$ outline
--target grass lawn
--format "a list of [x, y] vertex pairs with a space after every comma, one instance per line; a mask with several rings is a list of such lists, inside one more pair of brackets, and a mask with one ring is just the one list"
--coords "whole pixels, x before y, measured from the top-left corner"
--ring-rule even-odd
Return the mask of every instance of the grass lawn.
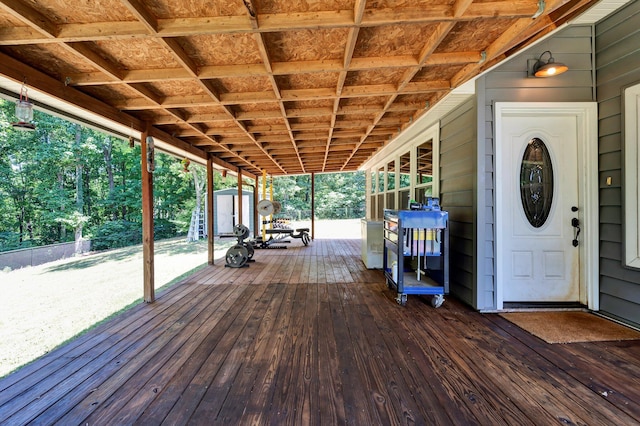
[[[18, 269], [10, 272], [0, 272], [0, 377], [46, 353], [72, 337], [128, 306], [142, 300], [143, 290], [142, 245], [66, 259], [37, 266]], [[155, 274], [156, 290], [165, 285], [179, 281], [185, 274], [205, 265], [207, 261], [207, 249], [206, 240], [188, 243], [183, 238], [155, 242]], [[216, 258], [222, 257], [227, 249], [236, 240], [226, 239], [216, 243]]]
[[[0, 378], [49, 351], [128, 306], [143, 300], [143, 272], [142, 245], [86, 255], [7, 272], [0, 271]], [[165, 285], [177, 282], [185, 276], [206, 265], [207, 259], [207, 240], [189, 243], [181, 238], [155, 242], [154, 254], [156, 291]], [[360, 238], [360, 219], [316, 221], [316, 238]], [[217, 264], [223, 265], [225, 251], [235, 243], [235, 239], [223, 239], [215, 242]], [[292, 227], [310, 227], [310, 222], [291, 223]]]

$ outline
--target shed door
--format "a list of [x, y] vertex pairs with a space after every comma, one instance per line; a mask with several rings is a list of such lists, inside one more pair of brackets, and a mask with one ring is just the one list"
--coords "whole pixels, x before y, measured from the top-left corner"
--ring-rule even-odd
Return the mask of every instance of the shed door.
[[573, 115], [551, 114], [547, 112], [539, 116], [515, 114], [504, 116], [501, 122], [501, 134], [499, 164], [497, 171], [498, 190], [496, 195], [501, 222], [495, 225], [500, 229], [498, 242], [500, 261], [499, 274], [502, 284], [504, 302], [576, 302], [580, 301], [579, 250], [574, 241], [578, 225], [574, 221], [580, 208], [577, 161], [577, 118]]
[[217, 208], [216, 213], [218, 229], [218, 234], [229, 234], [233, 232], [234, 221], [233, 220], [234, 204], [233, 206], [234, 199], [234, 195], [217, 195]]
[[[243, 195], [242, 202], [242, 212], [241, 223], [250, 228], [251, 228], [250, 223], [250, 200], [248, 195]], [[234, 224], [238, 223], [237, 222], [238, 202], [238, 195], [233, 195], [234, 203]]]

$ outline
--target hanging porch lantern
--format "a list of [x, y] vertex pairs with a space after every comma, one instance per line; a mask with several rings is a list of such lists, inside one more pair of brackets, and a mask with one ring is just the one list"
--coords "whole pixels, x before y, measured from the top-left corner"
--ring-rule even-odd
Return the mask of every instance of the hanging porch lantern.
[[25, 84], [23, 84], [21, 89], [20, 98], [16, 101], [15, 114], [18, 121], [11, 123], [12, 127], [17, 130], [26, 131], [34, 131], [36, 126], [32, 123], [33, 117], [33, 107], [32, 103], [28, 99], [27, 89]]
[[189, 170], [190, 161], [189, 159], [185, 157], [181, 162], [181, 163], [183, 167], [183, 172], [187, 173], [191, 170]]

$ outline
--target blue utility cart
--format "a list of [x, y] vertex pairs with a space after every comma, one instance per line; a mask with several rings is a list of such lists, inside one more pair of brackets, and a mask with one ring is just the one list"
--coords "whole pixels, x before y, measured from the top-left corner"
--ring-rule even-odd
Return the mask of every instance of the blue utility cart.
[[432, 295], [431, 306], [440, 307], [444, 301], [444, 295], [449, 293], [449, 245], [448, 212], [440, 210], [437, 199], [431, 199], [427, 205], [413, 204], [411, 210], [384, 210], [384, 244], [383, 265], [386, 281], [389, 288], [396, 290], [396, 301], [404, 306], [407, 300], [407, 295]]

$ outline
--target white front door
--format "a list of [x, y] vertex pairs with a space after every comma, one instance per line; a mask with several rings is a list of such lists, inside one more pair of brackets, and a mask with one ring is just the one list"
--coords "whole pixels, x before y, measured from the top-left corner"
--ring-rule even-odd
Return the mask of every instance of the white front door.
[[500, 246], [503, 302], [580, 302], [580, 236], [576, 236], [579, 214], [583, 206], [579, 197], [578, 160], [578, 124], [576, 115], [542, 112], [535, 115], [514, 113], [503, 115], [501, 122], [500, 163], [497, 178], [500, 187], [497, 192], [497, 201], [502, 210], [501, 222], [496, 225], [501, 228]]

